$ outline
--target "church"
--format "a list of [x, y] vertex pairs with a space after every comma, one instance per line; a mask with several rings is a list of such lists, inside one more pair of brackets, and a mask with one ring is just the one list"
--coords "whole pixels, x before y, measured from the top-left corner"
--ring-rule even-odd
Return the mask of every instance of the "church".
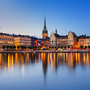
[[44, 48], [49, 48], [50, 46], [50, 38], [48, 36], [48, 31], [46, 27], [46, 17], [44, 17], [44, 29], [42, 30], [42, 34], [41, 47]]
[[44, 16], [44, 29], [42, 31], [42, 38], [45, 39], [48, 37], [48, 32], [46, 28], [46, 18]]

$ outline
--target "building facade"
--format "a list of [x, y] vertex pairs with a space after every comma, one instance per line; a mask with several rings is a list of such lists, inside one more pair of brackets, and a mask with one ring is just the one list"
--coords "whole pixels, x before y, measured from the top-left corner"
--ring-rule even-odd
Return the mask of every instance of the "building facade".
[[70, 31], [68, 34], [68, 47], [72, 47], [75, 48], [76, 47], [77, 48], [78, 47], [77, 44], [78, 46], [77, 37], [75, 33]]
[[68, 46], [68, 36], [60, 36], [57, 40], [57, 46], [61, 48], [67, 48]]
[[31, 38], [28, 36], [21, 35], [18, 35], [14, 36], [14, 45], [17, 46], [27, 46], [25, 47], [31, 46]]
[[90, 36], [87, 36], [85, 40], [85, 47], [86, 45], [88, 49], [89, 46], [90, 49]]
[[0, 33], [0, 48], [2, 48], [2, 46], [14, 46], [14, 37], [8, 34], [4, 33]]
[[81, 35], [83, 36], [78, 36], [78, 45], [79, 49], [81, 46], [84, 47], [85, 47], [86, 37], [86, 35]]
[[31, 37], [31, 46], [37, 46], [37, 40], [39, 40], [35, 37]]
[[42, 39], [41, 42], [41, 46], [42, 50], [44, 48], [49, 48], [50, 46], [50, 40], [48, 36], [46, 39]]
[[50, 38], [50, 46], [52, 47], [56, 47], [57, 45], [57, 40], [60, 36], [61, 35], [57, 34], [57, 29], [54, 34], [54, 32], [51, 33]]

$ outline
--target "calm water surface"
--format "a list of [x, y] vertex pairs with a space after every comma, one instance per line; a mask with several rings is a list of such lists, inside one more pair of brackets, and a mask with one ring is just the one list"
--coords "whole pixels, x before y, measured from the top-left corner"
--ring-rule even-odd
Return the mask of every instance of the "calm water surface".
[[10, 53], [1, 54], [0, 52], [0, 90], [90, 90], [90, 53], [12, 53], [14, 54]]

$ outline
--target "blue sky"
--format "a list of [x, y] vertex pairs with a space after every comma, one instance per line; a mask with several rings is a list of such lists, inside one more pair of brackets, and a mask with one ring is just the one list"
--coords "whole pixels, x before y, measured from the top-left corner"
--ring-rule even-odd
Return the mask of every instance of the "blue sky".
[[19, 34], [23, 34], [23, 31], [25, 35], [31, 35], [29, 36], [35, 35], [33, 36], [41, 37], [42, 31], [44, 24], [44, 15], [46, 15], [46, 23], [49, 35], [49, 37], [52, 31], [53, 31], [54, 33], [56, 28], [58, 32], [58, 34], [63, 35], [69, 34], [68, 33], [69, 31], [73, 31], [74, 32], [78, 35], [87, 34], [85, 35], [90, 35], [90, 0], [0, 0], [0, 32], [8, 33], [13, 34], [11, 33]]

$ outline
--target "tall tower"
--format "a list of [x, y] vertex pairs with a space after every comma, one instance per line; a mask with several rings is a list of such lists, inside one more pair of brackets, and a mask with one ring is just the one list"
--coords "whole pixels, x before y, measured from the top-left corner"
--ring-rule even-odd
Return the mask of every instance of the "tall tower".
[[42, 37], [44, 40], [47, 36], [48, 38], [48, 32], [46, 28], [46, 19], [44, 15], [44, 28], [42, 32]]
[[57, 33], [57, 28], [55, 31], [56, 35]]

